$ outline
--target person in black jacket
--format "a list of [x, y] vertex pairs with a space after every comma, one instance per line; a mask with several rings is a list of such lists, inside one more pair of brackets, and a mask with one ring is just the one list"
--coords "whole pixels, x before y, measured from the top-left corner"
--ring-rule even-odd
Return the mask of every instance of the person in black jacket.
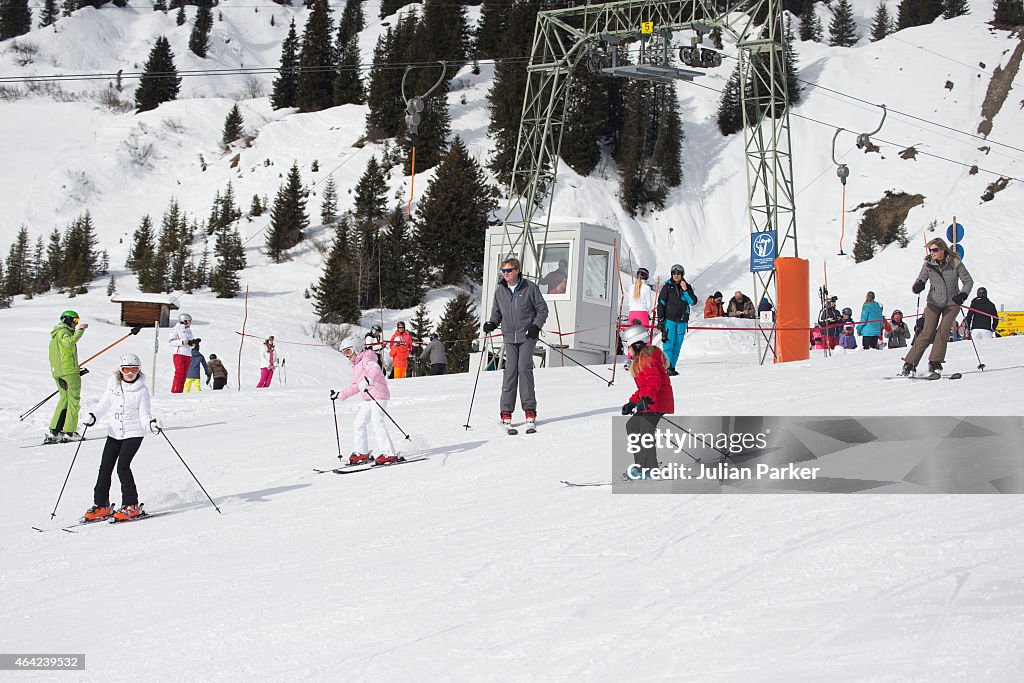
[[675, 367], [688, 326], [690, 306], [697, 304], [697, 298], [692, 288], [683, 278], [685, 272], [683, 266], [676, 264], [671, 267], [670, 279], [663, 286], [658, 298], [657, 316], [662, 337], [663, 350], [669, 362], [668, 376], [678, 375]]
[[842, 328], [842, 317], [836, 305], [837, 297], [832, 297], [827, 299], [825, 308], [819, 313], [818, 322], [823, 331], [825, 347], [830, 350], [835, 348], [838, 344]]
[[990, 339], [994, 337], [994, 333], [998, 323], [998, 312], [995, 306], [987, 296], [987, 289], [983, 287], [978, 287], [976, 296], [970, 304], [970, 309], [965, 317], [965, 324], [971, 338], [975, 340], [980, 339]]

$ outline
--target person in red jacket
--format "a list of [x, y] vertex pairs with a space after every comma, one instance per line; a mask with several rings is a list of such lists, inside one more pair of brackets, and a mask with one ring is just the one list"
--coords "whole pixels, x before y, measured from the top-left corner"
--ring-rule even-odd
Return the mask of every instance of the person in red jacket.
[[[668, 359], [659, 348], [647, 344], [648, 332], [642, 325], [634, 325], [621, 334], [622, 343], [632, 349], [634, 356], [629, 370], [638, 388], [622, 408], [622, 415], [633, 415], [626, 423], [627, 434], [653, 433], [661, 416], [674, 413], [674, 396], [670, 378], [667, 373]], [[641, 448], [634, 456], [635, 467], [630, 467], [627, 476], [632, 479], [646, 477], [646, 472], [658, 466], [656, 448]]]
[[411, 335], [405, 330], [405, 323], [401, 321], [397, 323], [396, 330], [388, 342], [390, 349], [389, 355], [391, 356], [393, 363], [393, 378], [398, 379], [406, 377], [409, 356], [412, 345], [412, 340]]

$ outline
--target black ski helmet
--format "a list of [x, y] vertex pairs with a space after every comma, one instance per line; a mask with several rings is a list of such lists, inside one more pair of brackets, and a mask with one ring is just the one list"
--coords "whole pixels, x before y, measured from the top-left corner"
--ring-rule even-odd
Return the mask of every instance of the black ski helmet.
[[979, 287], [977, 290], [977, 296], [983, 298], [987, 298], [987, 289], [984, 287]]
[[842, 315], [847, 316], [852, 316], [852, 309], [848, 307], [846, 307], [841, 310]]
[[678, 273], [685, 278], [685, 271], [683, 266], [679, 264], [674, 264], [671, 266], [670, 275]]

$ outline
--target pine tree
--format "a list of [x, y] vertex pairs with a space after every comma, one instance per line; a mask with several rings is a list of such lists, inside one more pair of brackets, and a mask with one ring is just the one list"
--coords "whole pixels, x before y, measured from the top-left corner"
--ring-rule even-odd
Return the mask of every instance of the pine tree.
[[325, 225], [333, 223], [337, 216], [338, 210], [338, 199], [336, 187], [333, 176], [329, 176], [324, 184], [321, 200], [321, 206], [320, 211], [321, 223]]
[[10, 307], [12, 302], [11, 296], [7, 295], [2, 262], [0, 264], [0, 309], [6, 309]]
[[178, 9], [175, 20], [177, 26], [181, 26], [185, 24], [187, 20], [183, 3]]
[[403, 309], [419, 304], [422, 300], [424, 284], [415, 250], [415, 245], [409, 233], [409, 226], [404, 206], [398, 205], [393, 208], [387, 217], [387, 232], [383, 239], [382, 252], [381, 289], [384, 308]]
[[31, 30], [32, 16], [27, 0], [0, 0], [0, 40], [5, 40], [26, 34]]
[[333, 84], [333, 105], [338, 106], [348, 104], [363, 104], [365, 100], [365, 93], [360, 71], [360, 54], [358, 44], [358, 37], [352, 37], [343, 43], [338, 43], [341, 47], [335, 78]]
[[106, 290], [106, 296], [110, 297], [116, 294], [116, 280], [115, 276], [111, 273]]
[[64, 257], [59, 270], [58, 285], [71, 296], [86, 292], [85, 285], [93, 279], [97, 273], [98, 256], [95, 249], [97, 241], [90, 213], [87, 211], [78, 217], [66, 228], [61, 247]]
[[296, 104], [301, 112], [311, 112], [318, 111], [331, 107], [333, 103], [333, 88], [334, 74], [324, 66], [336, 64], [337, 60], [332, 42], [332, 24], [329, 7], [326, 0], [312, 0], [311, 9], [303, 34], [299, 59], [300, 69], [296, 99]]
[[229, 227], [241, 218], [242, 213], [236, 203], [232, 182], [229, 180], [227, 186], [219, 204], [218, 227]]
[[[455, 74], [466, 62], [470, 48], [468, 37], [471, 35], [464, 5], [450, 0], [423, 0], [422, 18], [417, 29], [418, 33], [416, 44], [418, 50], [422, 50], [420, 57], [423, 61], [447, 61], [448, 65], [445, 77], [446, 83], [451, 81]], [[429, 72], [424, 74], [423, 78], [430, 81], [426, 87], [436, 82], [438, 74], [423, 70]]]
[[56, 0], [44, 0], [42, 11], [40, 15], [40, 20], [39, 27], [43, 28], [54, 25], [60, 16], [60, 10], [58, 7]]
[[337, 44], [338, 46], [347, 45], [350, 39], [357, 36], [365, 27], [365, 19], [362, 6], [363, 0], [346, 0], [342, 15], [339, 21], [339, 30]]
[[717, 124], [721, 133], [726, 136], [739, 132], [743, 127], [741, 107], [740, 76], [740, 68], [738, 62], [732, 72], [721, 95], [717, 117]]
[[153, 9], [156, 11], [162, 11], [166, 13], [168, 8], [165, 0], [155, 0]]
[[798, 29], [798, 34], [801, 41], [815, 41], [820, 42], [822, 38], [821, 22], [816, 13], [816, 0], [803, 0], [800, 13], [800, 23]]
[[469, 153], [461, 139], [457, 135], [420, 201], [416, 222], [418, 245], [424, 267], [432, 269], [437, 273], [437, 280], [441, 285], [459, 284], [466, 278], [477, 280], [481, 277], [482, 251], [491, 212], [497, 208], [494, 190], [486, 183], [483, 171]]
[[236, 228], [232, 226], [224, 226], [217, 232], [214, 253], [219, 265], [236, 272], [244, 269], [247, 263], [241, 238]]
[[298, 86], [298, 40], [293, 18], [290, 25], [289, 31], [282, 44], [282, 53], [278, 76], [273, 82], [271, 99], [272, 107], [278, 109], [296, 106]]
[[942, 14], [944, 9], [943, 0], [902, 0], [898, 7], [897, 26], [900, 30], [911, 27], [930, 24]]
[[30, 250], [28, 227], [22, 226], [19, 230], [15, 239], [10, 248], [6, 262], [6, 280], [0, 279], [0, 287], [8, 296], [12, 296], [31, 293], [32, 287], [31, 257]]
[[211, 10], [209, 4], [209, 0], [198, 0], [196, 3], [198, 7], [194, 26], [189, 39], [189, 49], [196, 55], [201, 58], [206, 58], [209, 47], [209, 34], [212, 29], [213, 19]]
[[61, 287], [59, 282], [62, 264], [64, 260], [64, 256], [63, 245], [60, 231], [55, 227], [50, 234], [46, 252], [46, 265], [45, 269], [46, 285], [46, 290], [52, 287]]
[[943, 18], [950, 19], [960, 16], [964, 16], [970, 13], [970, 7], [969, 0], [944, 0], [943, 5]]
[[204, 248], [199, 265], [197, 266], [195, 276], [195, 285], [197, 288], [209, 285], [210, 281], [210, 265], [209, 261], [210, 257], [208, 243], [204, 243]]
[[176, 99], [180, 86], [181, 80], [178, 76], [169, 42], [165, 36], [159, 36], [156, 41], [149, 55], [135, 95], [136, 108], [139, 113], [154, 109], [162, 103]]
[[361, 315], [359, 303], [359, 287], [357, 273], [349, 250], [348, 221], [343, 219], [337, 226], [335, 239], [324, 266], [323, 272], [317, 283], [311, 288], [315, 301], [315, 311], [321, 322], [332, 323], [358, 323]]
[[446, 345], [448, 363], [446, 369], [446, 374], [469, 372], [469, 356], [471, 341], [478, 335], [479, 321], [474, 312], [474, 305], [469, 295], [461, 291], [456, 297], [448, 302], [442, 317], [437, 326], [437, 333], [442, 340], [459, 340]]
[[1024, 24], [1024, 2], [1021, 0], [994, 0], [993, 6], [994, 16], [994, 24], [1000, 27], [1012, 27]]
[[433, 326], [430, 320], [428, 310], [425, 302], [419, 304], [409, 324], [409, 330], [410, 334], [414, 340], [419, 341], [427, 340], [432, 332]]
[[238, 272], [227, 266], [223, 261], [219, 261], [216, 267], [210, 276], [210, 283], [211, 290], [215, 292], [218, 298], [235, 298], [240, 286]]
[[575, 68], [572, 85], [566, 95], [565, 116], [560, 155], [567, 165], [580, 175], [587, 176], [595, 169], [601, 157], [601, 146], [611, 134], [609, 122], [610, 104], [610, 95], [608, 87], [612, 79], [592, 73], [582, 59]]
[[874, 212], [868, 212], [863, 218], [858, 228], [853, 250], [853, 254], [855, 262], [862, 262], [870, 259], [874, 256], [875, 250], [881, 236], [882, 229]]
[[162, 278], [155, 276], [154, 269], [156, 258], [155, 236], [151, 218], [145, 214], [133, 235], [133, 239], [126, 265], [131, 270], [136, 274], [140, 291], [145, 292], [153, 292], [162, 291]]
[[785, 18], [784, 48], [783, 52], [786, 83], [786, 93], [788, 105], [792, 106], [800, 102], [802, 95], [802, 87], [797, 75], [798, 71], [798, 57], [795, 50], [795, 38], [790, 18]]
[[258, 195], [254, 193], [250, 206], [249, 215], [252, 217], [258, 217], [263, 214], [264, 208], [262, 203]]
[[683, 136], [674, 84], [655, 84], [633, 80], [627, 87], [625, 101], [629, 103], [625, 111], [619, 158], [621, 176], [620, 187], [622, 206], [633, 216], [652, 207], [662, 209], [670, 188], [678, 186], [681, 181], [681, 143]]
[[[284, 261], [284, 252], [300, 243], [303, 238], [303, 231], [308, 225], [308, 218], [305, 211], [305, 197], [297, 162], [294, 162], [285, 181], [278, 190], [271, 212], [271, 221], [267, 240], [268, 254], [277, 263]], [[322, 3], [324, 0], [315, 0]]]
[[235, 103], [229, 112], [225, 120], [222, 133], [222, 144], [226, 149], [232, 143], [241, 138], [244, 133], [244, 120], [237, 103]]
[[[378, 39], [369, 76], [366, 102], [368, 109], [366, 120], [367, 136], [372, 140], [398, 136], [404, 129], [405, 104], [402, 99], [402, 84], [403, 70], [390, 67], [395, 63], [407, 63], [415, 60], [412, 50], [418, 20], [415, 13], [406, 13], [398, 19], [396, 26], [388, 28]], [[419, 68], [419, 72], [430, 71]]]
[[387, 211], [387, 198], [388, 190], [386, 169], [379, 164], [375, 156], [371, 156], [366, 168], [355, 188], [354, 207], [352, 213], [353, 222], [351, 228], [350, 255], [354, 262], [358, 278], [361, 307], [380, 304], [382, 295], [378, 275], [383, 267], [382, 242], [381, 232], [384, 228]]
[[382, 19], [393, 14], [406, 4], [405, 0], [382, 0], [380, 5], [379, 16]]
[[481, 4], [480, 17], [477, 26], [474, 53], [476, 59], [481, 60], [499, 57], [504, 33], [507, 27], [508, 3], [504, 0], [483, 0]]
[[387, 175], [384, 168], [378, 162], [375, 155], [371, 155], [366, 167], [355, 188], [355, 193], [353, 214], [356, 220], [362, 222], [381, 222], [386, 212], [388, 188], [387, 181]]
[[849, 0], [840, 0], [834, 12], [833, 18], [829, 26], [830, 45], [834, 46], [851, 47], [855, 45], [859, 38], [857, 28], [853, 16], [853, 10]]
[[888, 12], [887, 6], [884, 0], [881, 0], [876, 10], [871, 28], [871, 41], [874, 42], [881, 40], [893, 32], [895, 28], [893, 21]]
[[44, 243], [41, 235], [37, 239], [31, 262], [31, 280], [32, 286], [30, 292], [26, 294], [26, 298], [30, 298], [36, 294], [45, 293], [50, 287], [50, 283], [47, 274], [47, 268]]

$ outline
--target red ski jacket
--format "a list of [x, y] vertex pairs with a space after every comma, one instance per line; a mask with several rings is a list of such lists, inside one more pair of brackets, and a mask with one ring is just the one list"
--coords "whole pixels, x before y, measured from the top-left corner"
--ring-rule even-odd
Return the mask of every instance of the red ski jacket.
[[647, 412], [670, 414], [674, 412], [674, 397], [670, 379], [667, 374], [665, 366], [665, 356], [660, 349], [655, 348], [647, 363], [641, 367], [634, 378], [638, 388], [630, 398], [630, 402], [637, 403], [643, 395], [653, 399], [653, 403], [648, 407]]

